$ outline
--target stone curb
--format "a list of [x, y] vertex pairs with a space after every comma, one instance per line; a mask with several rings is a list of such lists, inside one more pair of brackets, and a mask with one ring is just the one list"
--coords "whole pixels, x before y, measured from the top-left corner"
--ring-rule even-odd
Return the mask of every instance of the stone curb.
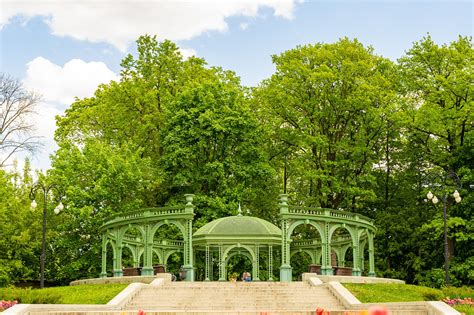
[[133, 283], [129, 285], [124, 289], [110, 301], [106, 304], [107, 306], [112, 307], [117, 307], [121, 308], [122, 307], [134, 297], [143, 287], [147, 286], [146, 284], [138, 283]]
[[336, 297], [344, 306], [348, 308], [352, 308], [355, 305], [360, 305], [361, 303], [354, 295], [339, 282], [332, 281], [328, 283], [328, 287], [332, 294], [336, 296]]

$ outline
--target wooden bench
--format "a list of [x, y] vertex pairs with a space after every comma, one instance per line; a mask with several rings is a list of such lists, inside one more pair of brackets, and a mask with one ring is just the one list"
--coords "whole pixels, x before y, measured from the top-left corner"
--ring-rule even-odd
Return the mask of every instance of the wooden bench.
[[153, 266], [154, 272], [155, 275], [159, 273], [166, 273], [166, 270], [165, 265], [155, 265]]
[[130, 268], [123, 268], [123, 276], [139, 276], [141, 272], [141, 268], [132, 267]]
[[337, 266], [339, 267], [334, 267], [334, 274], [340, 276], [352, 276], [352, 268], [348, 267], [341, 267]]

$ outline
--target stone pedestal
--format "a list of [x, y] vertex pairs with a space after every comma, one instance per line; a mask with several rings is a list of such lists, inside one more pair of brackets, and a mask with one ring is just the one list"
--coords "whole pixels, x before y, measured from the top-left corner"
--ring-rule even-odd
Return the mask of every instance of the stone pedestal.
[[154, 269], [151, 267], [143, 267], [141, 271], [141, 275], [144, 276], [153, 276], [154, 274]]
[[116, 277], [122, 277], [123, 275], [123, 270], [119, 269], [117, 269], [113, 271], [113, 276]]
[[291, 282], [292, 280], [292, 267], [288, 265], [282, 265], [280, 268], [280, 281], [283, 282]]
[[184, 281], [194, 281], [194, 270], [193, 266], [186, 265], [182, 267], [182, 270], [185, 271], [186, 274], [185, 275]]

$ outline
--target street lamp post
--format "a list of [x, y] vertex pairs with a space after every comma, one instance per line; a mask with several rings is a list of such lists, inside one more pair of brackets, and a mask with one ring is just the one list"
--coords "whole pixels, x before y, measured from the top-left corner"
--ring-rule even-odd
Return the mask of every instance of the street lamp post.
[[[461, 183], [458, 176], [453, 172], [448, 172], [442, 179], [442, 184], [439, 190], [442, 192], [443, 212], [444, 234], [444, 247], [445, 269], [445, 281], [447, 286], [451, 285], [450, 284], [449, 275], [449, 254], [447, 234], [447, 194], [445, 188], [447, 179], [451, 178], [455, 180], [459, 190], [461, 187]], [[430, 190], [427, 194], [427, 198], [434, 204], [438, 204], [439, 200], [436, 195], [435, 196]], [[462, 199], [458, 191], [456, 189], [452, 195], [456, 203], [460, 203]]]
[[31, 209], [34, 211], [37, 206], [36, 197], [39, 192], [43, 198], [43, 211], [42, 234], [42, 245], [40, 261], [40, 288], [44, 288], [44, 281], [45, 277], [44, 275], [46, 256], [46, 227], [47, 207], [49, 196], [55, 191], [57, 195], [59, 200], [59, 204], [55, 207], [54, 212], [55, 214], [59, 214], [64, 207], [61, 201], [62, 197], [62, 194], [55, 184], [44, 185], [42, 182], [36, 182], [32, 187], [30, 191]]

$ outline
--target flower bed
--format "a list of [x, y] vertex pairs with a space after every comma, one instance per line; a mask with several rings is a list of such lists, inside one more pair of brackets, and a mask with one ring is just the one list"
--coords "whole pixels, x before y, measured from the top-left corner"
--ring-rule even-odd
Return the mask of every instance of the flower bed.
[[469, 297], [463, 298], [454, 298], [452, 299], [448, 297], [445, 298], [441, 300], [450, 306], [461, 305], [474, 305], [474, 301], [470, 298]]
[[0, 302], [0, 311], [3, 311], [9, 308], [18, 303], [16, 300], [12, 301], [8, 301], [2, 300]]

